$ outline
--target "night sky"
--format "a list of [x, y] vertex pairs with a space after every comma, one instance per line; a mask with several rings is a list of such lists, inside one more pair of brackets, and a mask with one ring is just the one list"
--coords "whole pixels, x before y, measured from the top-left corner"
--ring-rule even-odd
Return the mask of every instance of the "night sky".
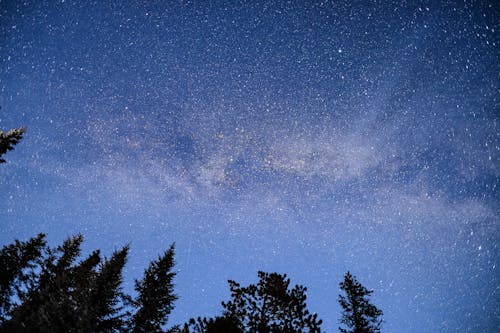
[[192, 317], [217, 315], [229, 294], [227, 278], [244, 284], [257, 282], [257, 270], [289, 274], [293, 284], [307, 285], [309, 310], [319, 313], [325, 332], [336, 332], [340, 315], [338, 284], [348, 269], [367, 287], [375, 290], [372, 301], [384, 311], [383, 332], [498, 332], [500, 327], [500, 161], [498, 36], [500, 5], [495, 1], [172, 1], [11, 1], [0, 1], [0, 130], [26, 126], [28, 131], [15, 150], [3, 156], [9, 162], [0, 166], [0, 246], [45, 232], [52, 246], [79, 232], [85, 236], [84, 254], [99, 247], [107, 254], [130, 242], [132, 249], [126, 269], [125, 289], [129, 292], [150, 261], [176, 241], [176, 292], [180, 297], [168, 324], [180, 324]]

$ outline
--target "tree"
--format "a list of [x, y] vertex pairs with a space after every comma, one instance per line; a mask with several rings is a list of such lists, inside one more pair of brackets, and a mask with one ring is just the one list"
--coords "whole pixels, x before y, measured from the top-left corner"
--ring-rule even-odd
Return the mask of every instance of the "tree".
[[135, 289], [139, 295], [134, 300], [130, 299], [128, 300], [136, 310], [129, 323], [129, 328], [132, 333], [151, 333], [162, 332], [162, 326], [166, 324], [169, 315], [173, 309], [173, 304], [177, 298], [173, 291], [173, 279], [177, 273], [172, 271], [174, 264], [174, 243], [162, 256], [160, 256], [157, 260], [150, 263], [149, 267], [145, 270], [143, 279], [135, 281]]
[[[120, 305], [121, 298], [122, 269], [126, 261], [128, 246], [114, 253], [109, 260], [102, 261], [98, 250], [93, 252], [84, 260], [75, 265], [75, 261], [80, 254], [80, 247], [84, 237], [79, 235], [65, 240], [62, 245], [54, 249], [47, 247], [44, 239], [45, 235], [41, 234], [27, 242], [14, 241], [15, 243], [4, 247], [0, 252], [2, 309], [0, 327], [0, 332], [123, 332], [123, 323]], [[10, 290], [17, 290], [16, 295]]]
[[344, 281], [339, 284], [341, 289], [346, 295], [339, 295], [339, 302], [343, 310], [340, 322], [348, 328], [339, 327], [341, 333], [379, 333], [382, 321], [379, 317], [383, 315], [383, 312], [369, 302], [369, 297], [374, 291], [369, 290], [359, 283], [354, 276], [347, 272], [344, 277]]
[[83, 238], [80, 234], [64, 241], [62, 245], [55, 249], [45, 248], [46, 255], [42, 259], [38, 276], [30, 282], [25, 293], [20, 298], [20, 304], [16, 306], [8, 313], [9, 317], [2, 326], [0, 331], [8, 332], [119, 332], [123, 330], [123, 323], [121, 319], [120, 308], [117, 306], [121, 299], [122, 270], [125, 263], [128, 251], [127, 246], [120, 250], [115, 252], [110, 259], [105, 261], [98, 267], [101, 262], [99, 251], [95, 251], [84, 260], [77, 264], [74, 263], [80, 254], [80, 248]]
[[242, 287], [237, 282], [230, 280], [229, 282], [231, 295], [232, 299], [226, 303], [222, 303], [225, 318], [232, 318], [229, 322], [238, 323], [241, 332], [270, 333], [321, 332], [320, 327], [322, 321], [318, 319], [316, 314], [310, 314], [307, 309], [306, 300], [306, 288], [302, 286], [297, 285], [290, 289], [290, 279], [285, 275], [274, 273], [258, 272], [259, 280], [257, 285], [252, 284], [247, 287]]
[[62, 332], [68, 328], [69, 320], [73, 319], [70, 312], [71, 307], [69, 296], [69, 268], [80, 252], [80, 245], [83, 239], [80, 235], [64, 241], [63, 245], [54, 250], [49, 248], [45, 249], [46, 254], [40, 258], [42, 262], [39, 274], [29, 285], [26, 292], [22, 295], [20, 304], [12, 309], [9, 314], [10, 318], [2, 327], [4, 332], [41, 332], [45, 331], [58, 332]]
[[42, 252], [46, 245], [44, 234], [40, 234], [23, 243], [17, 240], [12, 244], [3, 247], [0, 251], [0, 323], [3, 321], [6, 315], [11, 309], [13, 305], [12, 296], [20, 299], [23, 295], [23, 291], [28, 283], [34, 278], [34, 270], [41, 264], [40, 260]]
[[[81, 306], [79, 312], [86, 314], [81, 317], [79, 327], [88, 327], [88, 332], [122, 332], [124, 328], [124, 314], [121, 313], [121, 306], [123, 295], [121, 291], [122, 277], [122, 270], [126, 262], [129, 249], [126, 245], [120, 250], [114, 252], [110, 259], [104, 261], [101, 265], [98, 274], [92, 274], [90, 279], [85, 279], [86, 274], [79, 274], [82, 278], [83, 283], [81, 287], [77, 285], [77, 290], [84, 291], [79, 293]], [[92, 260], [92, 255], [88, 258]], [[98, 254], [98, 251], [94, 252]]]
[[15, 145], [21, 140], [26, 130], [25, 128], [18, 128], [16, 129], [12, 129], [7, 132], [6, 133], [0, 130], [0, 159], [0, 163], [5, 163], [6, 161], [5, 160], [1, 158], [2, 156], [3, 155], [9, 151], [13, 150]]
[[[115, 251], [109, 259], [102, 259], [99, 250], [93, 251], [89, 256], [78, 262], [83, 237], [79, 235], [66, 239], [63, 244], [55, 248], [48, 247], [45, 241], [45, 235], [41, 234], [25, 242], [16, 241], [12, 244], [4, 246], [0, 251], [0, 333], [72, 332], [70, 333], [161, 332], [173, 307], [173, 302], [178, 298], [173, 293], [173, 281], [174, 249], [173, 245], [155, 261], [151, 262], [142, 279], [136, 281], [137, 298], [133, 299], [122, 292], [122, 272], [127, 260], [129, 245]], [[176, 326], [171, 331], [178, 330]]]

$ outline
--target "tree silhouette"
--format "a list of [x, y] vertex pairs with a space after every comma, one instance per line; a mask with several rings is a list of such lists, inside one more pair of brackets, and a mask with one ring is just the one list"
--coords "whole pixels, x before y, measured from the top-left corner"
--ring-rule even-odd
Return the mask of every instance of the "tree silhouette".
[[302, 286], [297, 285], [290, 289], [290, 280], [287, 276], [276, 273], [269, 273], [258, 271], [259, 281], [257, 285], [252, 284], [247, 287], [242, 287], [237, 282], [230, 280], [229, 282], [231, 295], [232, 299], [226, 303], [222, 303], [224, 310], [224, 317], [229, 318], [234, 318], [236, 322], [240, 325], [240, 329], [245, 332], [268, 333], [317, 332], [321, 332], [320, 327], [322, 321], [318, 319], [316, 314], [310, 314], [307, 309], [306, 300], [306, 288]]
[[172, 279], [176, 274], [172, 272], [174, 251], [173, 245], [155, 261], [151, 262], [142, 279], [136, 281], [137, 298], [133, 299], [122, 292], [122, 272], [128, 256], [128, 245], [114, 252], [109, 259], [102, 259], [98, 249], [77, 263], [83, 238], [79, 235], [69, 238], [56, 248], [46, 246], [45, 235], [41, 234], [25, 242], [16, 241], [12, 244], [4, 246], [0, 251], [0, 333], [73, 332], [77, 333], [148, 332], [163, 332], [161, 326], [165, 324], [173, 307], [173, 303], [177, 297], [173, 293]]
[[98, 251], [93, 252], [89, 257], [77, 264], [74, 263], [80, 254], [80, 248], [83, 238], [80, 234], [64, 241], [62, 245], [55, 249], [45, 248], [46, 254], [42, 261], [41, 268], [39, 274], [28, 287], [26, 292], [21, 298], [21, 303], [13, 308], [9, 313], [9, 318], [0, 329], [5, 332], [121, 332], [123, 326], [117, 305], [120, 301], [120, 290], [122, 271], [128, 251], [128, 246], [115, 252], [110, 259], [105, 261], [98, 267], [101, 260]]
[[1, 158], [2, 156], [3, 155], [9, 151], [13, 150], [15, 145], [21, 140], [26, 130], [25, 128], [18, 128], [16, 129], [12, 129], [7, 132], [0, 131], [0, 163], [5, 163], [6, 161], [5, 160]]
[[40, 260], [42, 252], [46, 245], [44, 234], [40, 234], [35, 237], [30, 239], [26, 242], [21, 242], [17, 240], [12, 244], [5, 246], [0, 251], [0, 320], [4, 321], [6, 314], [10, 311], [13, 304], [11, 299], [14, 294], [16, 298], [23, 298], [23, 291], [28, 283], [34, 278], [34, 269], [40, 265]]
[[131, 319], [129, 325], [131, 332], [136, 333], [147, 332], [149, 333], [162, 332], [162, 326], [166, 324], [169, 315], [173, 308], [173, 304], [177, 297], [173, 292], [173, 279], [177, 273], [172, 272], [174, 264], [174, 243], [170, 248], [161, 256], [155, 261], [151, 262], [148, 268], [145, 272], [143, 280], [136, 280], [135, 286], [138, 296], [133, 300], [129, 301], [136, 310]]
[[379, 333], [382, 321], [379, 317], [382, 316], [383, 312], [375, 306], [370, 303], [368, 298], [373, 292], [372, 290], [368, 290], [362, 285], [348, 272], [344, 275], [344, 279], [340, 284], [340, 288], [346, 295], [339, 295], [339, 302], [343, 310], [343, 311], [340, 323], [346, 326], [347, 328], [338, 327], [341, 333]]
[[224, 317], [220, 317], [210, 318], [211, 319], [203, 318], [191, 319], [184, 327], [180, 332], [183, 333], [218, 333], [222, 332], [227, 333], [242, 333], [245, 331], [240, 327], [241, 325], [236, 318], [232, 318], [228, 316]]
[[[113, 333], [162, 333], [177, 297], [174, 293], [174, 244], [157, 259], [150, 263], [142, 278], [134, 281], [137, 294], [134, 298], [123, 293], [121, 288], [123, 271], [130, 247], [126, 246], [114, 252], [109, 259], [102, 258], [98, 249], [79, 262], [83, 237], [79, 235], [66, 239], [60, 246], [53, 248], [47, 246], [44, 234], [40, 234], [25, 242], [17, 241], [0, 249], [0, 333], [18, 332], [23, 333], [61, 332], [88, 333], [98, 332]], [[307, 309], [305, 287], [296, 285], [292, 288], [286, 274], [259, 272], [259, 282], [243, 287], [233, 280], [229, 280], [231, 299], [222, 303], [223, 310], [222, 315], [211, 319], [204, 318], [192, 319], [182, 327], [175, 326], [165, 332], [190, 333], [320, 333], [322, 321]], [[374, 292], [365, 288], [348, 271], [339, 287], [345, 293], [338, 296], [343, 311], [340, 323], [346, 327], [339, 327], [341, 333], [380, 333], [382, 311], [369, 302], [369, 296]]]
[[[93, 274], [94, 278], [89, 280], [87, 292], [81, 295], [87, 299], [81, 299], [81, 304], [85, 306], [85, 315], [81, 317], [86, 319], [83, 326], [90, 328], [89, 332], [108, 332], [123, 331], [123, 327], [125, 323], [123, 317], [125, 316], [121, 312], [122, 295], [121, 291], [122, 277], [122, 270], [126, 262], [129, 249], [130, 247], [126, 246], [120, 250], [114, 252], [110, 259], [106, 260], [102, 263], [98, 274]], [[80, 290], [86, 290], [81, 287]], [[85, 273], [80, 276], [85, 276]]]

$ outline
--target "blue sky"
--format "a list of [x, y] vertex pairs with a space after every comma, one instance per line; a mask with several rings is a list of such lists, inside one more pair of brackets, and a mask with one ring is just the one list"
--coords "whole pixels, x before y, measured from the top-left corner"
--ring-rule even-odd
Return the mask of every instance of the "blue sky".
[[384, 332], [493, 332], [499, 328], [499, 186], [500, 145], [498, 123], [498, 5], [491, 1], [421, 1], [417, 2], [325, 1], [127, 1], [116, 3], [61, 1], [0, 1], [0, 129], [27, 126], [26, 136], [0, 169], [0, 244], [46, 232], [53, 245], [78, 232], [86, 236], [86, 251], [99, 247], [108, 253], [131, 241], [132, 249], [126, 273], [128, 290], [149, 262], [175, 241], [178, 275], [176, 282], [179, 299], [169, 324], [181, 323], [193, 316], [219, 314], [221, 301], [228, 298], [227, 278], [246, 284], [256, 281], [258, 270], [287, 272], [294, 283], [307, 285], [310, 308], [323, 319], [325, 332], [336, 332], [339, 319], [338, 284], [348, 269], [375, 292], [372, 300], [385, 312]]

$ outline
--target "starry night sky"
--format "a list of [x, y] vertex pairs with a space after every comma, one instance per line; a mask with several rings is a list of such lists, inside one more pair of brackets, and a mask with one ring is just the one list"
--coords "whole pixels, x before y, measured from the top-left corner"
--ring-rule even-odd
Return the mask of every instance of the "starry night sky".
[[0, 9], [0, 129], [28, 126], [27, 134], [14, 151], [4, 155], [8, 162], [0, 166], [0, 246], [45, 231], [52, 246], [79, 232], [86, 236], [85, 253], [100, 247], [106, 254], [130, 242], [133, 250], [126, 268], [126, 291], [130, 291], [148, 263], [175, 241], [177, 269], [176, 290], [179, 298], [169, 324], [182, 323], [191, 317], [220, 314], [220, 301], [229, 299], [228, 278], [244, 284], [257, 282], [257, 270], [288, 273], [293, 283], [308, 286], [308, 307], [319, 314], [326, 332], [337, 332], [340, 308], [337, 303], [338, 285], [347, 269], [375, 293], [371, 300], [385, 312], [384, 332], [494, 332], [500, 328], [500, 142], [498, 92], [499, 5], [493, 1], [218, 1], [1, 1]]

